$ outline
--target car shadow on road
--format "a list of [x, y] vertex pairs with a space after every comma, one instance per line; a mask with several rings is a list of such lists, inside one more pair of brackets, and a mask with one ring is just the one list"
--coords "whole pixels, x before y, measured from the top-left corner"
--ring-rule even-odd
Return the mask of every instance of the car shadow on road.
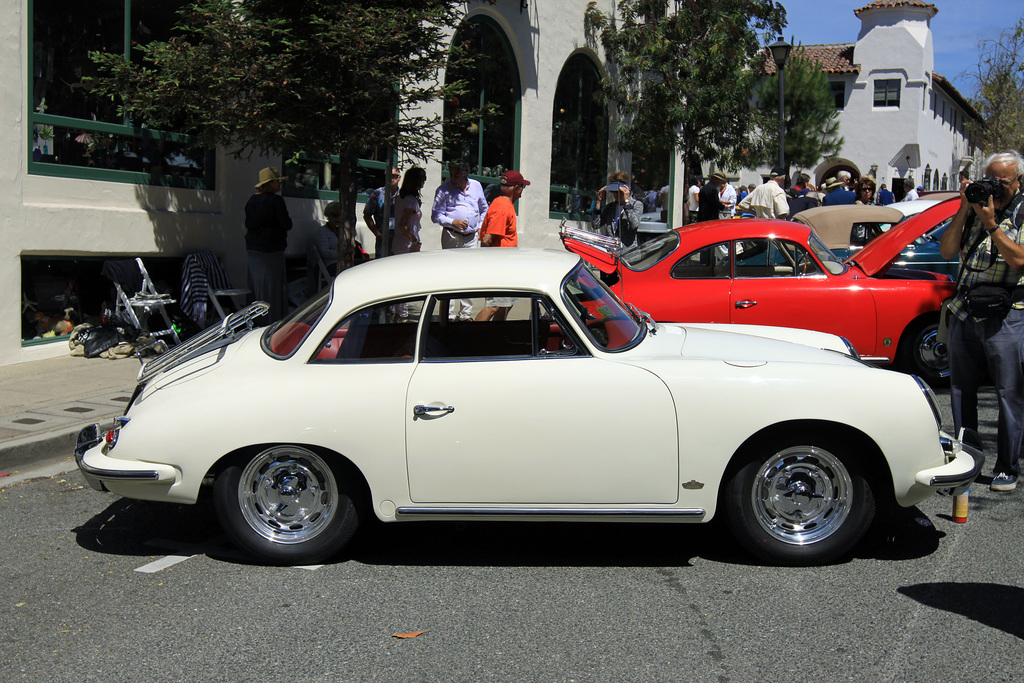
[[930, 607], [958, 614], [985, 625], [1024, 640], [1024, 622], [1020, 617], [1024, 604], [1024, 589], [1014, 586], [990, 583], [931, 582], [901, 587], [896, 591]]
[[162, 552], [154, 548], [153, 541], [157, 539], [179, 544], [200, 546], [222, 534], [215, 517], [212, 504], [187, 505], [124, 499], [116, 500], [102, 511], [72, 530], [75, 534], [78, 545], [85, 549], [101, 553], [130, 556], [151, 556]]
[[936, 528], [931, 519], [916, 507], [903, 508], [893, 504], [878, 507], [874, 522], [852, 554], [853, 558], [895, 561], [917, 559], [928, 556], [938, 550], [941, 540], [946, 534]]
[[[363, 526], [351, 545], [332, 562], [354, 561], [371, 565], [418, 566], [513, 566], [688, 567], [698, 558], [711, 562], [758, 567], [765, 564], [739, 547], [720, 519], [707, 524], [516, 522], [418, 522], [386, 524], [373, 519]], [[151, 556], [165, 553], [168, 547], [189, 554], [204, 554], [215, 560], [239, 564], [265, 564], [231, 545], [223, 535], [208, 497], [190, 505], [119, 499], [73, 530], [79, 546], [91, 551], [124, 556]], [[854, 559], [904, 560], [926, 556], [936, 550], [943, 535], [917, 508], [881, 508], [870, 530], [851, 555]]]

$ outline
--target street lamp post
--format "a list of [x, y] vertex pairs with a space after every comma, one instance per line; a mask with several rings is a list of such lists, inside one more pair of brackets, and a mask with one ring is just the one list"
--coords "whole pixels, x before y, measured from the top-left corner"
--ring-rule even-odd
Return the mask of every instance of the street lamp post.
[[793, 46], [780, 38], [769, 47], [778, 72], [779, 88], [779, 100], [778, 109], [779, 117], [778, 166], [785, 170], [785, 122], [784, 115], [785, 111], [784, 98], [784, 67]]

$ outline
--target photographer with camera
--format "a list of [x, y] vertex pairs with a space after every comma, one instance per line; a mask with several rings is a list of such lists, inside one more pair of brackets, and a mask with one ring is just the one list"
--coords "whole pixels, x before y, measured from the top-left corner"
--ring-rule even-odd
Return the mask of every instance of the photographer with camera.
[[625, 248], [633, 246], [637, 243], [637, 232], [643, 215], [643, 202], [631, 196], [629, 177], [625, 172], [620, 171], [610, 174], [608, 184], [600, 189], [597, 194], [597, 201], [593, 212], [592, 231], [603, 235], [617, 237]]
[[1021, 193], [1024, 159], [1017, 151], [997, 153], [988, 158], [984, 168], [985, 178], [976, 182], [961, 181], [961, 206], [941, 238], [940, 253], [947, 259], [959, 254], [960, 262], [956, 295], [949, 304], [948, 348], [951, 374], [951, 404], [956, 432], [964, 427], [978, 430], [977, 401], [978, 389], [987, 372], [994, 382], [999, 406], [996, 462], [990, 489], [994, 491], [1011, 491], [1016, 489], [1024, 428], [1024, 372], [1022, 368], [1024, 341], [1024, 249], [1021, 245], [1024, 220], [1024, 197]]

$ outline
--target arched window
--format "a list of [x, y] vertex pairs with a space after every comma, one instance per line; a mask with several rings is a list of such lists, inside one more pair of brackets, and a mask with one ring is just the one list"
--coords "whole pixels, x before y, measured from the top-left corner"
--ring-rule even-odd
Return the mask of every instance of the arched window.
[[590, 201], [603, 184], [607, 160], [608, 134], [608, 118], [606, 106], [599, 101], [598, 92], [601, 77], [592, 60], [585, 55], [577, 53], [569, 58], [560, 73], [554, 97], [552, 118], [550, 211], [553, 217], [585, 213], [589, 208]]
[[[947, 190], [949, 182], [948, 175], [944, 173], [942, 177], [941, 188], [941, 190]], [[938, 172], [936, 170], [936, 176]]]
[[924, 174], [923, 184], [923, 188], [925, 191], [929, 191], [932, 189], [931, 170], [930, 165], [927, 165]]
[[[469, 174], [485, 182], [496, 182], [503, 172], [518, 165], [519, 125], [521, 105], [521, 93], [519, 72], [513, 52], [505, 34], [496, 23], [487, 17], [477, 16], [463, 22], [456, 31], [453, 40], [453, 55], [446, 69], [445, 84], [463, 80], [467, 91], [445, 103], [444, 161], [463, 161], [469, 164]], [[459, 115], [467, 111], [491, 107], [494, 113], [471, 119]]]

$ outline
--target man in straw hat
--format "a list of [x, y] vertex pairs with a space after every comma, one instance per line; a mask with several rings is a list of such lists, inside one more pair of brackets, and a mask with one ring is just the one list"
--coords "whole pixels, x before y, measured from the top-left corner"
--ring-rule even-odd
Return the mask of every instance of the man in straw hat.
[[246, 245], [248, 261], [248, 283], [255, 301], [265, 301], [271, 305], [268, 314], [270, 323], [280, 320], [287, 310], [287, 290], [285, 256], [287, 233], [293, 226], [284, 200], [279, 194], [284, 178], [275, 167], [267, 167], [260, 171], [255, 193], [247, 202], [245, 208]]

